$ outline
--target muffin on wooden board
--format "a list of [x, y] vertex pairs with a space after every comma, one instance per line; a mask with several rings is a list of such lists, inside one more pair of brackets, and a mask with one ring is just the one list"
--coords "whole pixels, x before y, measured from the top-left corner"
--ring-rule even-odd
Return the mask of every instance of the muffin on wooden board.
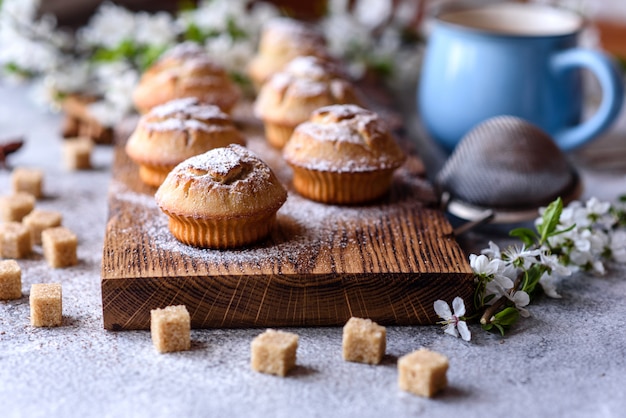
[[139, 175], [143, 182], [149, 185], [157, 187], [161, 184], [169, 172], [179, 163], [190, 157], [203, 153], [211, 149], [222, 147], [235, 143], [245, 146], [245, 140], [241, 132], [237, 129], [229, 116], [220, 110], [217, 106], [200, 103], [197, 98], [185, 98], [171, 101], [156, 107], [141, 117], [137, 127], [127, 142], [125, 150], [129, 157], [139, 165]]
[[294, 58], [282, 71], [275, 74], [261, 88], [254, 105], [254, 115], [263, 121], [265, 128], [265, 136], [269, 143], [277, 148], [282, 148], [289, 139], [295, 127], [309, 119], [313, 111], [321, 107], [334, 104], [361, 104], [355, 88], [351, 82], [343, 78], [339, 68], [312, 56]]
[[133, 93], [133, 101], [139, 113], [145, 113], [154, 107], [174, 99], [188, 97], [196, 97], [200, 102], [217, 105], [226, 113], [230, 113], [240, 97], [240, 91], [222, 66], [210, 58], [204, 49], [198, 44], [191, 42], [183, 42], [164, 53], [160, 59], [143, 73], [138, 84]]
[[247, 149], [238, 145], [231, 145], [227, 147], [214, 149], [180, 163], [167, 177], [155, 194], [157, 204], [169, 218], [169, 230], [179, 241], [193, 246], [220, 249], [240, 247], [261, 240], [269, 234], [276, 220], [276, 213], [286, 200], [287, 192], [268, 165]]
[[358, 204], [372, 201], [383, 196], [390, 187], [394, 170], [400, 167], [407, 158], [396, 142], [383, 120], [375, 113], [355, 105], [332, 105], [315, 110], [309, 120], [296, 128], [291, 138], [283, 150], [283, 157], [293, 169], [293, 186], [299, 194], [312, 200], [333, 204]]

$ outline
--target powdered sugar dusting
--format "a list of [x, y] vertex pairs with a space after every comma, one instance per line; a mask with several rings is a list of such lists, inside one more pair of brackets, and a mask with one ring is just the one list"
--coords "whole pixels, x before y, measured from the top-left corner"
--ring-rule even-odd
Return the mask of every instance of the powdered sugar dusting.
[[314, 56], [299, 56], [294, 59], [285, 67], [284, 71], [291, 74], [301, 77], [304, 77], [312, 79], [321, 79], [329, 77], [329, 72], [322, 63], [320, 59]]
[[[278, 212], [276, 225], [267, 239], [244, 248], [225, 250], [202, 249], [184, 244], [175, 239], [168, 229], [168, 217], [157, 208], [153, 196], [133, 191], [117, 180], [113, 182], [110, 191], [113, 201], [120, 200], [133, 204], [132, 213], [132, 222], [114, 224], [115, 233], [125, 234], [131, 232], [142, 237], [142, 246], [145, 250], [150, 263], [161, 266], [163, 258], [193, 266], [197, 274], [205, 274], [210, 270], [214, 274], [250, 274], [251, 269], [261, 274], [281, 274], [280, 268], [309, 272], [315, 267], [315, 255], [330, 249], [369, 245], [373, 235], [382, 230], [396, 237], [406, 238], [399, 223], [389, 223], [389, 219], [396, 217], [421, 205], [419, 196], [430, 197], [431, 190], [424, 180], [409, 172], [403, 166], [395, 175], [394, 185], [389, 194], [382, 201], [369, 205], [349, 207], [345, 206], [328, 205], [308, 200], [290, 190], [288, 199]], [[248, 133], [248, 147], [271, 166], [272, 170], [285, 185], [290, 183], [292, 171], [280, 156], [280, 152], [269, 147], [265, 141], [255, 130], [255, 134]], [[226, 153], [213, 162], [230, 166], [237, 158], [231, 154]], [[136, 269], [135, 263], [150, 269], [142, 257], [129, 262], [134, 264], [129, 269]], [[167, 274], [176, 274], [174, 270]]]
[[242, 147], [238, 145], [221, 148], [217, 148], [191, 158], [182, 165], [181, 169], [193, 169], [211, 172], [224, 176], [228, 174], [232, 170], [241, 165], [244, 160], [251, 157], [251, 154]]
[[[224, 128], [223, 122], [230, 122], [230, 117], [226, 114], [217, 106], [209, 104], [201, 104], [197, 98], [183, 98], [170, 101], [154, 108], [143, 118], [142, 122], [145, 128], [149, 130], [163, 131], [174, 130], [200, 130], [208, 132], [215, 132]], [[219, 122], [217, 125], [210, 122]]]
[[185, 120], [171, 118], [163, 121], [144, 124], [145, 129], [156, 131], [180, 131], [191, 130], [209, 132], [215, 132], [224, 130], [224, 127], [219, 125], [208, 124], [198, 120], [192, 119]]
[[210, 104], [204, 104], [199, 102], [198, 98], [192, 97], [186, 97], [188, 98], [175, 99], [153, 108], [149, 113], [149, 115], [163, 118], [174, 116], [185, 117], [189, 117], [197, 119], [229, 119], [229, 116], [222, 111], [218, 106]]
[[325, 106], [313, 112], [313, 116], [321, 121], [332, 121], [356, 118], [362, 118], [366, 120], [378, 119], [377, 115], [371, 111], [354, 104], [336, 104], [334, 105]]

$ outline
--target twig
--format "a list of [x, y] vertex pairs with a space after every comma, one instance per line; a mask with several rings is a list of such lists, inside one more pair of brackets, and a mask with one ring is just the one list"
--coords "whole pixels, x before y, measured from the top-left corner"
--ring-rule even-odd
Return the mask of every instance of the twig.
[[7, 156], [17, 151], [22, 147], [24, 142], [22, 138], [19, 137], [15, 138], [11, 138], [7, 140], [0, 141], [0, 168], [6, 168], [6, 162]]
[[509, 297], [513, 295], [517, 290], [522, 281], [524, 276], [524, 272], [521, 272], [517, 277], [512, 288], [509, 290], [508, 295], [504, 295], [500, 297], [497, 301], [486, 309], [480, 319], [481, 325], [486, 325], [491, 323], [491, 319], [495, 314], [506, 302], [510, 300]]

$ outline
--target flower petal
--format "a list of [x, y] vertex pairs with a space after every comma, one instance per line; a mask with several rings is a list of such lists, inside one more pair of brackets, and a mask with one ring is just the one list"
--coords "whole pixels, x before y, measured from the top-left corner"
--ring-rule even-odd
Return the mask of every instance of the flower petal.
[[446, 326], [444, 330], [445, 333], [453, 336], [458, 338], [459, 336], [459, 334], [456, 328], [456, 325], [451, 323]]
[[452, 304], [454, 310], [454, 314], [458, 317], [464, 316], [466, 311], [465, 305], [463, 299], [457, 296], [458, 297], [455, 297]]
[[526, 306], [530, 303], [530, 298], [528, 294], [524, 291], [519, 290], [515, 292], [512, 298], [513, 302], [515, 303], [516, 307], [520, 308]]
[[451, 311], [448, 305], [445, 301], [441, 300], [438, 300], [434, 302], [434, 309], [438, 316], [443, 319], [447, 321], [447, 320], [451, 319], [452, 315]]
[[470, 341], [471, 339], [471, 333], [467, 326], [467, 325], [465, 321], [459, 321], [457, 325], [461, 338], [466, 341]]

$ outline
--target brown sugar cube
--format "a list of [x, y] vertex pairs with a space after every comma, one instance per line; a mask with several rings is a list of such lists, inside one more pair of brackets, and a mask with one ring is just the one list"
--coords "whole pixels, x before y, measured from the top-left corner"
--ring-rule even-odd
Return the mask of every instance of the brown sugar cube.
[[162, 353], [190, 350], [190, 317], [189, 313], [184, 305], [170, 306], [165, 308], [151, 310], [151, 320], [150, 325], [152, 341], [158, 352]]
[[423, 397], [431, 397], [439, 391], [443, 389], [447, 386], [447, 379], [446, 375], [448, 368], [448, 361], [447, 357], [439, 353], [422, 348], [404, 356], [398, 360], [398, 370], [399, 368], [398, 382], [400, 389], [404, 390]]
[[32, 211], [35, 205], [35, 197], [29, 193], [20, 192], [10, 195], [0, 196], [0, 220], [6, 222], [21, 222], [24, 217]]
[[296, 352], [298, 345], [298, 335], [292, 333], [268, 329], [263, 333], [254, 338], [251, 344], [251, 365], [252, 369], [258, 372], [277, 375], [284, 376], [295, 366], [296, 360]]
[[18, 259], [27, 257], [32, 252], [32, 244], [30, 230], [26, 226], [21, 223], [15, 222], [7, 222], [5, 223], [0, 223], [0, 257]]
[[60, 226], [62, 222], [62, 217], [61, 213], [54, 211], [38, 210], [36, 209], [22, 219], [22, 223], [28, 227], [31, 233], [31, 237], [33, 245], [42, 245], [41, 233], [46, 229]]
[[24, 192], [29, 193], [36, 198], [40, 198], [42, 195], [43, 171], [37, 169], [21, 168], [14, 168], [12, 175], [12, 184], [14, 192]]
[[37, 327], [53, 327], [62, 325], [62, 291], [61, 284], [57, 283], [51, 283], [47, 284], [35, 284], [31, 285], [30, 296], [29, 300], [30, 304], [30, 317], [31, 325]]
[[80, 137], [68, 139], [63, 143], [63, 155], [65, 166], [68, 170], [85, 170], [91, 168], [91, 156], [93, 148], [93, 141], [87, 137]]
[[385, 327], [379, 325], [369, 319], [365, 319], [353, 317], [345, 324], [343, 331], [343, 358], [347, 361], [374, 364], [379, 364], [384, 356], [386, 349], [386, 331]]
[[21, 286], [21, 270], [18, 264], [15, 260], [0, 260], [0, 300], [9, 300], [18, 299], [22, 297]]
[[45, 229], [41, 234], [42, 246], [45, 259], [52, 268], [61, 268], [76, 265], [78, 261], [77, 258], [77, 237], [70, 229], [63, 227], [55, 227], [53, 228]]

